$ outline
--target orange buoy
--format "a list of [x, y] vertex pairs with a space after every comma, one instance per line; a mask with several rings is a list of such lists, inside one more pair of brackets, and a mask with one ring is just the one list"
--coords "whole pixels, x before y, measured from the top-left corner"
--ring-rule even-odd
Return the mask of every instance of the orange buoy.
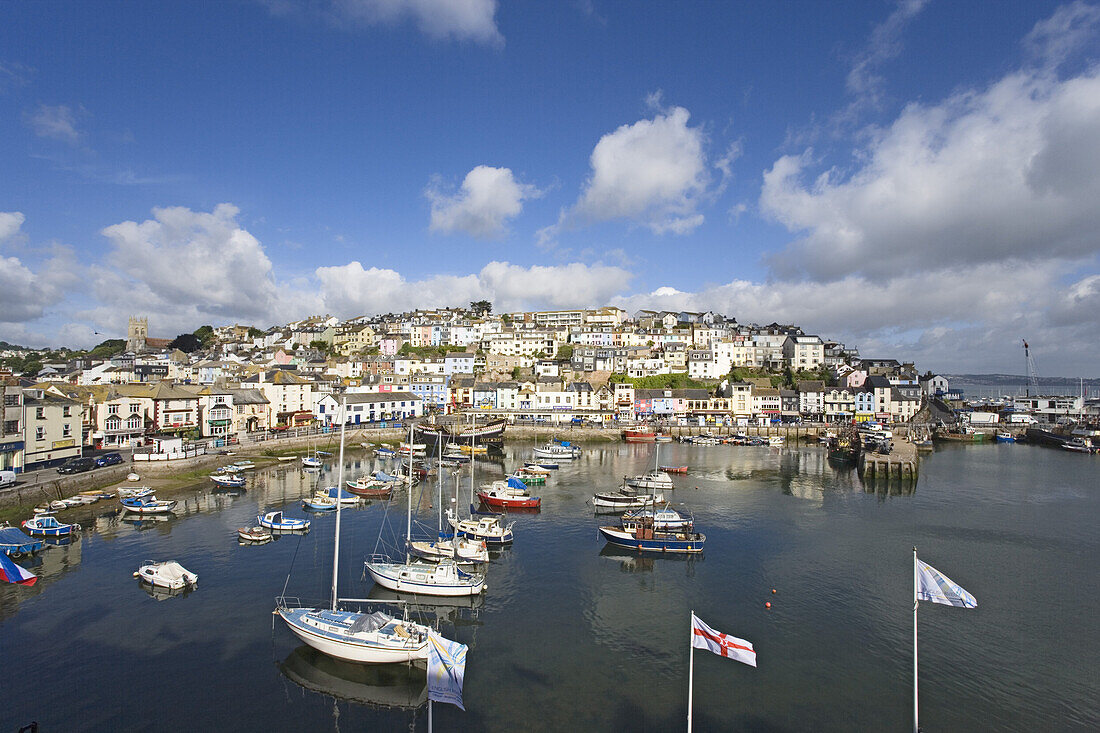
[[771, 608], [771, 604], [770, 602], [766, 602], [765, 605], [765, 607], [769, 609]]
[[774, 595], [775, 594], [777, 593], [776, 589], [773, 588], [771, 591]]

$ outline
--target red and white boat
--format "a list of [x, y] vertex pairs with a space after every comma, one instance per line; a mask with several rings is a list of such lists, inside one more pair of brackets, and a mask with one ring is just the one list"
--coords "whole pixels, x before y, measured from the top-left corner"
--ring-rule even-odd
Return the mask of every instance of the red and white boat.
[[393, 489], [392, 483], [388, 483], [374, 479], [368, 478], [362, 478], [352, 481], [346, 481], [347, 490], [357, 496], [365, 498], [376, 498], [387, 499], [391, 498]]
[[623, 441], [630, 443], [651, 443], [656, 441], [656, 432], [650, 428], [640, 427], [639, 428], [625, 429], [622, 432]]
[[689, 466], [685, 465], [681, 466], [672, 466], [662, 465], [658, 468], [663, 472], [668, 473], [685, 474], [688, 472]]
[[493, 508], [537, 508], [541, 506], [541, 497], [532, 497], [526, 485], [518, 479], [511, 477], [506, 481], [495, 481], [488, 485], [483, 486], [476, 494], [482, 503]]

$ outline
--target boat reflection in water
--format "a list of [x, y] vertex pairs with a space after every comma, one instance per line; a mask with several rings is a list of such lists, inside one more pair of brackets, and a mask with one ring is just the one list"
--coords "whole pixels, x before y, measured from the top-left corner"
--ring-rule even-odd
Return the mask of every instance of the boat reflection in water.
[[419, 623], [435, 626], [434, 621], [446, 621], [458, 626], [479, 626], [480, 622], [477, 618], [479, 609], [485, 604], [483, 595], [471, 596], [429, 596], [398, 592], [376, 585], [367, 594], [368, 600], [403, 606], [408, 610], [409, 617]]
[[696, 563], [705, 561], [703, 555], [673, 553], [654, 555], [631, 550], [608, 543], [599, 552], [600, 557], [619, 561], [621, 572], [628, 573], [652, 572], [658, 563], [665, 565], [678, 562], [683, 564], [688, 578], [693, 576]]
[[191, 594], [195, 590], [195, 586], [186, 586], [182, 588], [175, 589], [171, 589], [160, 586], [155, 586], [143, 580], [138, 583], [144, 592], [155, 600], [162, 601], [179, 597], [184, 597]]
[[283, 675], [302, 688], [344, 701], [381, 708], [415, 709], [425, 704], [428, 696], [426, 671], [423, 665], [395, 664], [358, 664], [346, 662], [324, 654], [306, 645], [298, 646], [278, 667]]

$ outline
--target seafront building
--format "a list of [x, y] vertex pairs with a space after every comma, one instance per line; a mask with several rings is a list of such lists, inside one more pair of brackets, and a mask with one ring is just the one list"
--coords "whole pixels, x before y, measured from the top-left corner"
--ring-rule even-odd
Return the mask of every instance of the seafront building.
[[[83, 448], [140, 447], [164, 435], [226, 443], [244, 434], [334, 423], [341, 394], [350, 397], [349, 422], [362, 424], [470, 410], [515, 421], [554, 424], [651, 420], [694, 425], [768, 425], [783, 422], [906, 421], [916, 415], [924, 399], [943, 395], [949, 387], [941, 376], [919, 379], [915, 365], [888, 358], [861, 358], [857, 349], [788, 324], [749, 325], [715, 312], [626, 311], [610, 306], [591, 309], [494, 313], [453, 308], [340, 319], [320, 314], [264, 330], [238, 324], [218, 327], [202, 347], [188, 354], [151, 335], [147, 318], [131, 318], [124, 349], [100, 360], [85, 356], [47, 365], [36, 375], [3, 376], [3, 419], [0, 423], [0, 469], [22, 470], [25, 465], [52, 465]], [[663, 377], [696, 382], [682, 387], [634, 387], [632, 381]], [[50, 418], [37, 420], [39, 405]]]

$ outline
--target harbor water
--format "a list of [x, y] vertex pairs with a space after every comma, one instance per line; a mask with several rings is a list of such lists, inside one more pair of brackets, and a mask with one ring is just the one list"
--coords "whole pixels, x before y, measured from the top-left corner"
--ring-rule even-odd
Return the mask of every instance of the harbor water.
[[[1013, 444], [949, 446], [923, 458], [917, 483], [864, 485], [853, 469], [836, 469], [818, 446], [764, 447], [662, 445], [660, 463], [690, 466], [670, 498], [675, 507], [692, 512], [707, 541], [702, 557], [646, 557], [605, 545], [596, 528], [614, 518], [594, 515], [589, 497], [653, 466], [653, 445], [598, 444], [532, 490], [544, 499], [541, 513], [515, 515], [515, 545], [496, 554], [488, 570], [486, 594], [473, 602], [421, 599], [408, 607], [469, 648], [464, 694], [466, 711], [437, 703], [432, 711], [436, 730], [667, 731], [686, 726], [690, 614], [756, 645], [756, 669], [698, 650], [695, 656], [695, 730], [802, 731], [909, 730], [913, 721], [913, 551], [976, 596], [979, 606], [971, 611], [926, 603], [920, 605], [920, 707], [922, 728], [931, 731], [1085, 731], [1100, 728], [1100, 583], [1096, 565], [1100, 554], [1100, 457]], [[291, 516], [305, 516], [299, 500], [315, 486], [335, 484], [334, 464], [317, 476], [284, 464], [250, 472], [247, 490], [220, 492], [205, 484], [167, 496], [180, 501], [171, 519], [131, 522], [107, 501], [62, 515], [85, 526], [79, 538], [22, 564], [40, 576], [37, 586], [0, 586], [0, 657], [5, 673], [1, 728], [12, 730], [36, 720], [43, 730], [427, 730], [423, 668], [356, 666], [319, 657], [298, 642], [272, 613], [277, 594], [328, 600], [332, 568], [334, 515], [312, 515], [313, 530], [256, 546], [238, 545], [235, 528], [254, 524], [259, 511], [285, 507]], [[340, 595], [389, 599], [362, 576], [363, 559], [405, 530], [405, 493], [388, 502], [374, 502], [342, 513]], [[147, 592], [131, 575], [144, 560], [176, 560], [200, 577], [196, 590], [180, 595]], [[503, 459], [477, 461], [477, 482], [497, 479], [529, 457], [534, 444], [508, 442]], [[414, 494], [416, 518], [426, 537], [437, 521], [435, 478]], [[460, 487], [459, 510], [469, 510], [469, 466], [445, 475], [445, 495]], [[395, 466], [357, 451], [346, 460], [348, 477]]]

